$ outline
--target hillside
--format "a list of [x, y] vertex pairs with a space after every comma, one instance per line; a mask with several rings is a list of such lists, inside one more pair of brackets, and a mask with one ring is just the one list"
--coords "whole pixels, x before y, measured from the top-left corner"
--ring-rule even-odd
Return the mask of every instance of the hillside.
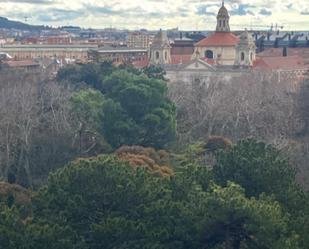
[[27, 24], [17, 21], [12, 21], [6, 18], [2, 17], [0, 17], [0, 28], [9, 29], [26, 30], [38, 30], [45, 29], [48, 27], [32, 25]]

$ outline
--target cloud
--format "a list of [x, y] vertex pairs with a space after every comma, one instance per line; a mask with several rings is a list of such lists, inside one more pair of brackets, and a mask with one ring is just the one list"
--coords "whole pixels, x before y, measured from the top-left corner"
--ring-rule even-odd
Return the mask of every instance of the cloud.
[[238, 8], [233, 9], [230, 11], [231, 15], [237, 15], [241, 16], [250, 15], [254, 15], [254, 13], [250, 10], [248, 10], [249, 7], [253, 7], [251, 5], [247, 4], [240, 4], [238, 7]]
[[53, 0], [9, 0], [11, 1], [4, 0], [0, 0], [1, 3], [23, 3], [37, 5], [46, 5], [46, 4], [48, 5], [57, 3], [57, 1]]
[[208, 10], [215, 5], [200, 5], [199, 7], [198, 5], [196, 12], [194, 12], [198, 15], [211, 15], [216, 16], [217, 13], [215, 12], [210, 11], [212, 10]]
[[49, 9], [48, 13], [39, 14], [36, 19], [42, 22], [65, 22], [69, 20], [74, 20], [82, 16], [83, 15], [83, 11], [81, 10], [73, 10], [55, 9]]
[[[156, 29], [162, 28], [164, 29], [176, 27], [189, 30], [195, 29], [212, 30], [215, 28], [217, 11], [221, 5], [221, 0], [120, 0], [74, 0], [70, 1], [58, 0], [0, 0], [1, 5], [0, 12], [0, 16], [16, 19], [22, 21], [25, 15], [31, 17], [30, 21], [32, 24], [57, 25], [61, 26], [64, 24], [78, 25], [84, 27], [102, 28], [111, 26], [122, 28], [137, 29], [141, 28]], [[290, 29], [309, 29], [309, 22], [304, 20], [308, 14], [309, 10], [309, 0], [276, 0], [226, 0], [225, 4], [231, 16], [231, 26], [239, 29], [243, 29], [249, 26], [260, 25], [269, 26], [273, 23], [284, 24]]]
[[272, 12], [266, 9], [261, 9], [259, 13], [260, 15], [269, 16], [273, 13]]
[[117, 10], [115, 9], [111, 6], [106, 5], [102, 6], [93, 5], [89, 4], [84, 4], [84, 7], [86, 11], [91, 13], [94, 14], [111, 15], [119, 15], [124, 14], [125, 10]]

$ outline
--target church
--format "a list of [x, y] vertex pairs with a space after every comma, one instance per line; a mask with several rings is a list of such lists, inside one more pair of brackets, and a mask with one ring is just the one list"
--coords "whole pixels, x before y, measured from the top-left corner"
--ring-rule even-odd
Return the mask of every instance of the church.
[[252, 35], [245, 31], [238, 37], [231, 32], [229, 23], [230, 19], [230, 16], [225, 6], [223, 1], [220, 9], [217, 15], [217, 24], [215, 32], [211, 35], [194, 44], [194, 52], [191, 54], [178, 56], [178, 59], [174, 59], [175, 55], [171, 55], [171, 45], [165, 32], [161, 30], [156, 36], [150, 50], [150, 64], [157, 65], [185, 64], [194, 61], [199, 61], [205, 65], [206, 64], [213, 67], [227, 66], [238, 67], [252, 67], [256, 58], [256, 47]]

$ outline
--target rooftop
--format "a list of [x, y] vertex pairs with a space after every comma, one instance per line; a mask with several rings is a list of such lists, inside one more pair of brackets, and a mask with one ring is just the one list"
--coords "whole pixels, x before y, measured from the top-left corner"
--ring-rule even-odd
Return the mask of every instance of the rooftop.
[[303, 70], [308, 69], [308, 66], [306, 66], [303, 59], [299, 56], [289, 56], [285, 57], [281, 56], [277, 56], [269, 57], [271, 56], [265, 57], [258, 57], [253, 66], [254, 69], [273, 70]]
[[207, 47], [212, 46], [216, 47], [229, 46], [235, 46], [238, 44], [239, 40], [239, 38], [232, 33], [230, 32], [215, 32], [215, 33], [208, 37], [202, 40], [195, 44], [195, 46], [200, 47]]
[[98, 47], [97, 45], [71, 44], [52, 45], [46, 44], [33, 44], [29, 45], [19, 44], [15, 44], [13, 45], [0, 45], [0, 51], [17, 51], [21, 50], [28, 51], [36, 51], [40, 50], [44, 51], [49, 50], [54, 50], [52, 51], [58, 50], [81, 51], [86, 51], [90, 49], [97, 49]]

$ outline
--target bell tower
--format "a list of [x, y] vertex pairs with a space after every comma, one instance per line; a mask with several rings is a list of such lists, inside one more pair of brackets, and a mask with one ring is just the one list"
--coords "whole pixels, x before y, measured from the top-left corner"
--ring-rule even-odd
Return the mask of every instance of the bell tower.
[[155, 65], [161, 65], [170, 64], [171, 62], [171, 48], [166, 32], [160, 30], [158, 34], [155, 37], [153, 43], [150, 48], [150, 64]]
[[217, 18], [217, 23], [216, 32], [230, 32], [229, 20], [230, 18], [229, 14], [225, 6], [224, 5], [224, 1], [222, 1], [222, 5], [218, 13]]
[[253, 38], [251, 34], [246, 30], [240, 35], [239, 39], [240, 38], [238, 45], [236, 47], [236, 51], [235, 66], [245, 67], [249, 67], [253, 65], [253, 64], [256, 59], [256, 46]]

